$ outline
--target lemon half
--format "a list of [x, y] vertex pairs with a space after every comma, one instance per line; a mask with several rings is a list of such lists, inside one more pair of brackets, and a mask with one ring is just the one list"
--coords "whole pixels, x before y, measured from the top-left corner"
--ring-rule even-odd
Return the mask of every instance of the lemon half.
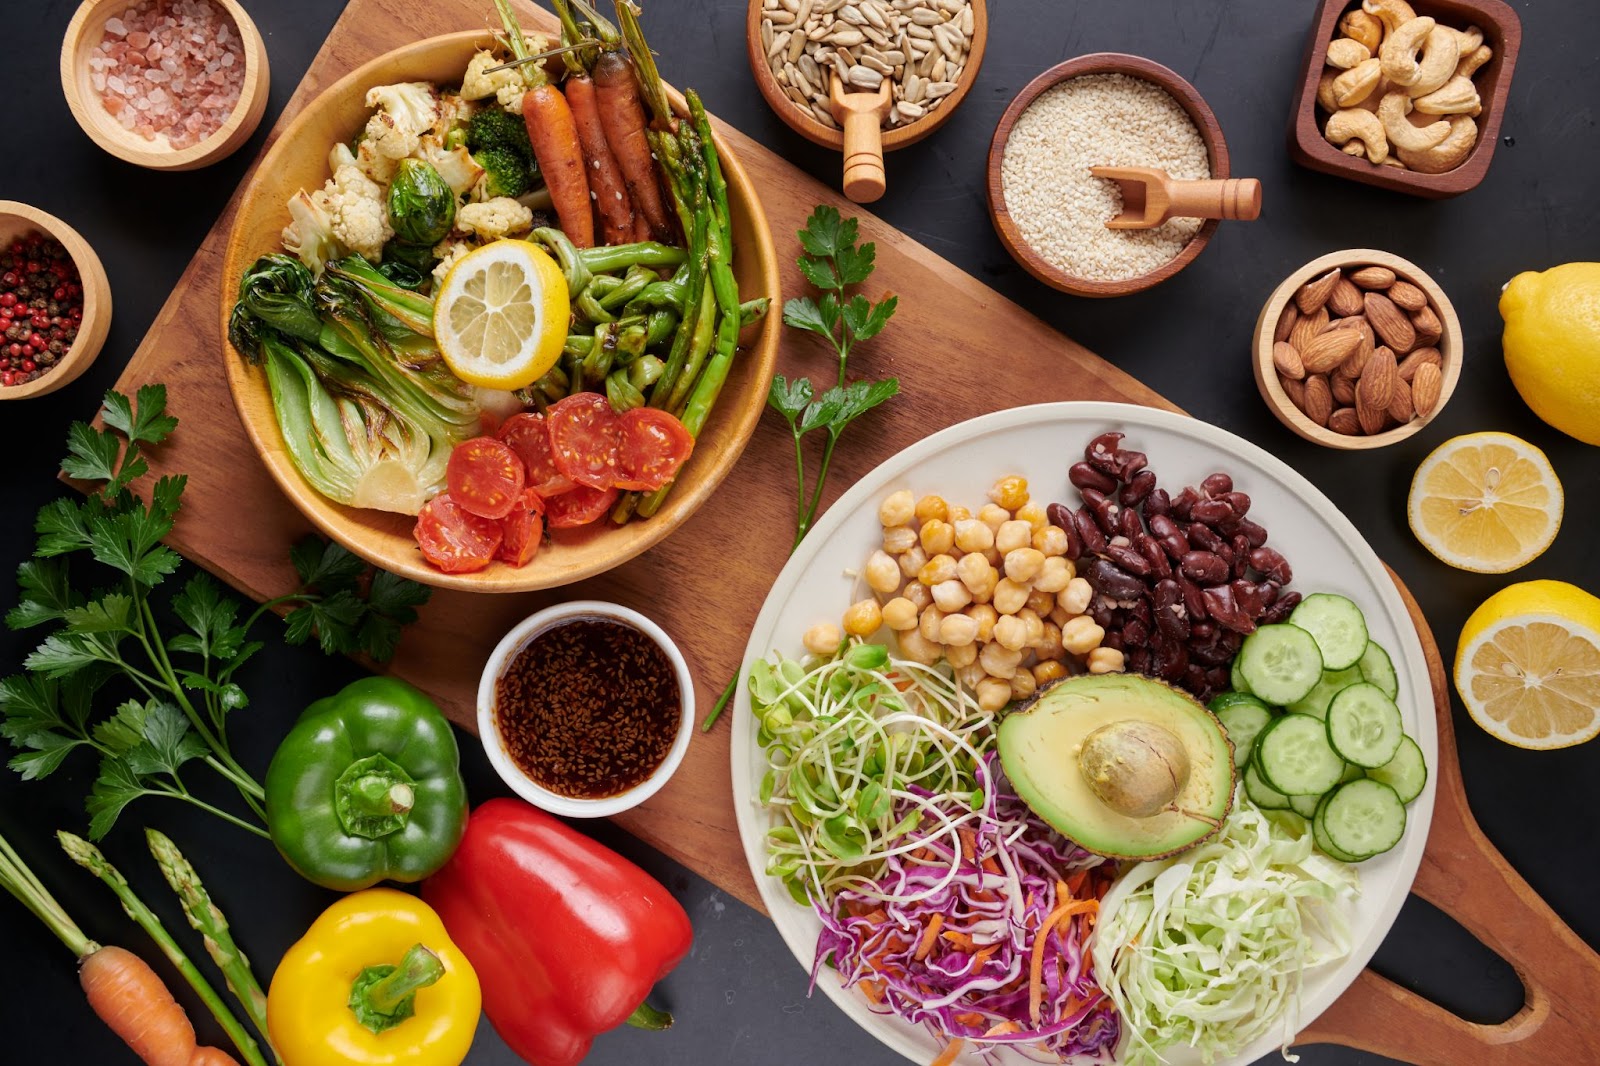
[[1553, 540], [1560, 526], [1564, 502], [1563, 489], [1545, 453], [1513, 434], [1482, 432], [1451, 438], [1428, 456], [1416, 471], [1409, 496], [1408, 517], [1412, 531], [1429, 551], [1453, 567], [1483, 573], [1503, 573], [1521, 566], [1541, 555]]
[[471, 385], [509, 391], [528, 386], [548, 372], [562, 353], [570, 318], [569, 293], [565, 278], [555, 261], [542, 249], [524, 240], [499, 240], [471, 252], [451, 267], [435, 299], [434, 332], [443, 358], [454, 374]]

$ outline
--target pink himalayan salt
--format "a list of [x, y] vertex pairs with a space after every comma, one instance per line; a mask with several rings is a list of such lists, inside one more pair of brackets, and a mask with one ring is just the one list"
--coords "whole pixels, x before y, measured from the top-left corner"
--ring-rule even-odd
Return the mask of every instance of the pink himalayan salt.
[[239, 101], [244, 77], [243, 46], [225, 11], [210, 0], [139, 0], [119, 16], [108, 19], [98, 53], [90, 60], [91, 82], [106, 109], [121, 127], [152, 141], [162, 135], [173, 149], [189, 148], [215, 133], [226, 121]]

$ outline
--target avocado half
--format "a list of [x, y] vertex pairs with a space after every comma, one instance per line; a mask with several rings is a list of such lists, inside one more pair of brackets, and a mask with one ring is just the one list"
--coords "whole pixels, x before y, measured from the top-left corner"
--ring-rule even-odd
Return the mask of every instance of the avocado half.
[[1127, 674], [1069, 676], [1040, 691], [1039, 695], [1003, 719], [998, 729], [998, 748], [1003, 768], [1015, 791], [1039, 817], [1087, 851], [1111, 858], [1134, 860], [1159, 859], [1194, 846], [1216, 832], [1231, 809], [1235, 783], [1232, 746], [1221, 723], [1194, 698], [1157, 680]]

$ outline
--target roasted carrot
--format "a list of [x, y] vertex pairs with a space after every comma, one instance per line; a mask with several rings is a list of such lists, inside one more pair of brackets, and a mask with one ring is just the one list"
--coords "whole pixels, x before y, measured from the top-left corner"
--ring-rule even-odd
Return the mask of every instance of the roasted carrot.
[[593, 72], [600, 118], [609, 146], [620, 167], [635, 206], [648, 224], [653, 238], [665, 243], [673, 241], [674, 235], [660, 187], [660, 179], [646, 134], [647, 124], [632, 61], [622, 52], [606, 51], [596, 61]]
[[523, 116], [535, 157], [552, 198], [562, 231], [579, 248], [593, 247], [595, 243], [590, 191], [573, 113], [566, 98], [555, 87], [545, 84], [528, 89], [523, 98]]
[[594, 81], [586, 75], [573, 75], [564, 84], [566, 99], [571, 109], [586, 167], [585, 172], [600, 220], [605, 244], [618, 245], [633, 242], [637, 236], [635, 209], [619, 166], [608, 144], [600, 117]]
[[80, 970], [80, 983], [90, 1004], [100, 1018], [149, 1066], [238, 1066], [235, 1059], [216, 1048], [198, 1048], [192, 1024], [159, 977], [142, 959], [121, 947], [102, 947], [83, 960]]

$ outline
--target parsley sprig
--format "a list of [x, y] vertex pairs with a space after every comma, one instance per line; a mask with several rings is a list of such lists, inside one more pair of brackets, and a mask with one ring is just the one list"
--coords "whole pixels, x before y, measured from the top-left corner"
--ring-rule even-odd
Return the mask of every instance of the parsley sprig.
[[[0, 679], [0, 734], [18, 751], [8, 764], [26, 780], [45, 778], [80, 748], [98, 754], [101, 766], [87, 801], [91, 838], [102, 838], [129, 804], [148, 795], [183, 800], [264, 837], [263, 789], [231, 753], [226, 719], [250, 702], [234, 675], [265, 645], [249, 636], [258, 621], [275, 608], [287, 608], [285, 639], [296, 645], [315, 638], [326, 653], [363, 653], [379, 661], [392, 656], [401, 631], [428, 597], [429, 589], [368, 567], [345, 549], [312, 536], [294, 546], [290, 556], [303, 585], [296, 592], [260, 605], [240, 623], [241, 606], [204, 572], [189, 577], [168, 604], [185, 631], [163, 636], [151, 593], [178, 570], [182, 559], [160, 541], [172, 532], [186, 484], [185, 475], [160, 476], [142, 497], [132, 486], [150, 472], [144, 449], [162, 443], [179, 424], [166, 410], [166, 391], [162, 385], [145, 385], [134, 398], [108, 391], [100, 416], [107, 430], [82, 422], [71, 425], [63, 473], [81, 481], [102, 483], [85, 498], [58, 498], [38, 512], [34, 557], [18, 567], [19, 603], [4, 616], [9, 629], [56, 626], [24, 661], [25, 673]], [[234, 785], [256, 820], [241, 817], [195, 796], [184, 777], [187, 767], [198, 761]], [[91, 561], [111, 570], [114, 583], [85, 594], [72, 569]], [[109, 717], [96, 718], [96, 698], [112, 684], [125, 691]]]

